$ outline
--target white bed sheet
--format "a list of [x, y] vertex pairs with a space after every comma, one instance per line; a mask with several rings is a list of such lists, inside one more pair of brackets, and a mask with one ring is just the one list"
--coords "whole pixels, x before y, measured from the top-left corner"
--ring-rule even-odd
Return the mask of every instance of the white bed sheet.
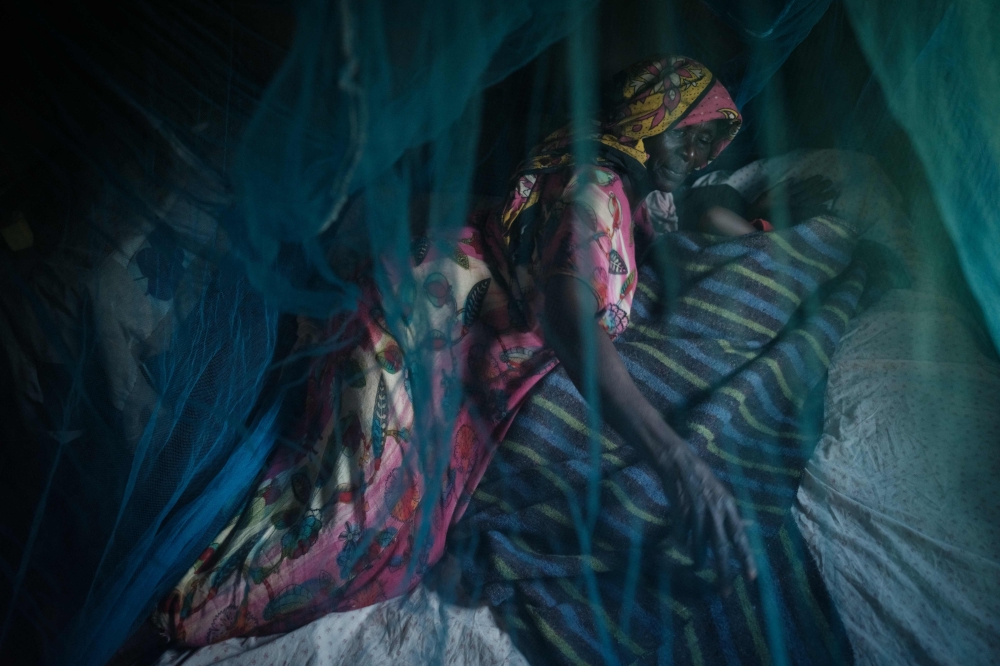
[[1000, 657], [1000, 365], [983, 353], [964, 313], [952, 300], [910, 290], [895, 290], [854, 323], [834, 357], [827, 390], [824, 434], [797, 495], [796, 518], [839, 610], [860, 664], [995, 664]]
[[904, 213], [901, 198], [872, 158], [838, 151], [799, 152], [754, 163], [734, 173], [709, 175], [702, 183], [728, 183], [752, 199], [771, 182], [820, 174], [832, 179], [841, 193], [834, 205], [834, 214], [857, 223], [869, 238], [892, 248], [912, 275], [911, 289], [890, 291], [877, 305], [852, 322], [832, 360], [826, 396], [824, 433], [798, 491], [795, 516], [840, 613], [859, 664], [1000, 664], [1000, 366], [976, 322], [951, 297], [948, 239], [926, 200], [911, 207], [912, 220]]
[[161, 657], [156, 666], [205, 666], [209, 665], [242, 666], [344, 666], [448, 664], [458, 666], [527, 666], [527, 662], [513, 645], [508, 635], [499, 629], [490, 610], [485, 607], [469, 608], [443, 602], [438, 593], [422, 585], [408, 595], [354, 611], [332, 613], [292, 632], [272, 636], [232, 639], [195, 650], [170, 650]]

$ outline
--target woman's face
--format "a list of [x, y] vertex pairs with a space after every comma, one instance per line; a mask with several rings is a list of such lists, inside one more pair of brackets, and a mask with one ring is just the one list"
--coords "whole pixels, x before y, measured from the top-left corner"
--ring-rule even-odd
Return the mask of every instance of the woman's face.
[[644, 140], [645, 148], [650, 157], [646, 166], [655, 189], [666, 192], [671, 192], [677, 189], [694, 170], [705, 166], [708, 162], [712, 147], [722, 129], [722, 120], [713, 120], [677, 129], [671, 129]]

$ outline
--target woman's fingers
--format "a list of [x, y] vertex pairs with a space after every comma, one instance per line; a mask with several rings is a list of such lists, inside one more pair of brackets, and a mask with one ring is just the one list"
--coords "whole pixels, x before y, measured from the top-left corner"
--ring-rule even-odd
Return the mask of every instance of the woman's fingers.
[[831, 188], [833, 184], [831, 180], [821, 175], [815, 175], [802, 179], [792, 179], [785, 182], [790, 182], [793, 188], [797, 191], [813, 191], [817, 192], [822, 190]]
[[683, 465], [677, 458], [676, 453], [664, 448], [653, 451], [654, 467], [660, 478], [663, 488], [673, 519], [670, 528], [670, 541], [679, 544], [684, 542], [687, 535], [690, 531], [690, 522], [691, 512], [690, 497], [684, 486], [682, 469]]
[[743, 569], [750, 580], [754, 580], [758, 574], [744, 525], [741, 519], [734, 498], [706, 467], [702, 472], [709, 477], [701, 479], [699, 502], [704, 509], [695, 519], [700, 522], [701, 535], [700, 540], [696, 531], [693, 541], [694, 549], [693, 557], [697, 568], [703, 567], [705, 556], [705, 539], [704, 530], [708, 531], [715, 557], [715, 568], [718, 578], [718, 585], [723, 594], [728, 594], [730, 579], [729, 559], [734, 548]]
[[706, 529], [707, 514], [709, 510], [704, 492], [705, 488], [696, 477], [693, 470], [688, 475], [688, 491], [691, 497], [692, 511], [692, 556], [695, 568], [699, 569], [703, 567], [707, 556]]
[[666, 487], [673, 488], [673, 495], [671, 498], [671, 507], [674, 518], [670, 531], [671, 535], [671, 541], [676, 544], [683, 544], [690, 529], [690, 504], [682, 487], [680, 479], [676, 477], [670, 478], [666, 478], [664, 482]]
[[687, 540], [691, 547], [691, 555], [696, 569], [702, 568], [707, 558], [707, 549], [710, 544], [716, 557], [715, 565], [720, 587], [724, 593], [728, 590], [731, 575], [729, 560], [733, 550], [750, 580], [756, 579], [757, 570], [744, 525], [732, 496], [702, 460], [689, 451], [663, 451], [656, 455], [657, 466], [674, 515], [671, 534], [673, 543], [682, 543]]
[[801, 205], [822, 205], [832, 200], [836, 196], [832, 181], [822, 176], [814, 176], [800, 181], [794, 181], [793, 185], [789, 192], [790, 203]]
[[721, 505], [716, 505], [711, 512], [712, 522], [712, 542], [715, 555], [715, 568], [718, 579], [718, 586], [724, 596], [730, 593], [730, 573], [729, 569], [730, 547], [730, 536], [727, 532], [725, 507]]
[[736, 549], [736, 552], [744, 571], [750, 580], [755, 580], [757, 576], [757, 569], [744, 524], [740, 517], [734, 500], [730, 497], [726, 508], [725, 525], [730, 538]]
[[655, 456], [658, 471], [661, 478], [673, 517], [670, 533], [670, 540], [677, 545], [690, 544], [692, 556], [697, 566], [702, 566], [698, 561], [699, 544], [703, 541], [704, 505], [698, 485], [695, 473], [700, 460], [688, 451], [675, 449], [658, 451]]
[[837, 195], [832, 180], [820, 175], [816, 175], [803, 179], [787, 179], [778, 183], [761, 195], [757, 201], [769, 206], [784, 205], [793, 208], [804, 205], [825, 203], [831, 200]]

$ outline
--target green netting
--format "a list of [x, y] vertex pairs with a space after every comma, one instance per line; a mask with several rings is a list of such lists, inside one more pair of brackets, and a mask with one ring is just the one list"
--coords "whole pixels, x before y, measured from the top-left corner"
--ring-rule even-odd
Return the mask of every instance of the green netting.
[[[5, 61], [0, 180], [2, 391], [2, 488], [6, 516], [0, 536], [0, 655], [53, 663], [105, 663], [230, 520], [254, 504], [269, 454], [278, 447], [302, 453], [309, 364], [352, 345], [344, 318], [373, 304], [354, 268], [371, 263], [371, 280], [382, 292], [380, 320], [399, 339], [415, 413], [435, 413], [426, 330], [404, 336], [418, 285], [409, 265], [419, 238], [460, 228], [474, 205], [493, 205], [510, 191], [509, 176], [534, 145], [566, 122], [582, 128], [599, 112], [602, 86], [620, 69], [653, 52], [682, 53], [706, 63], [731, 92], [746, 122], [742, 133], [711, 168], [715, 176], [795, 150], [848, 150], [858, 154], [836, 161], [841, 186], [874, 188], [889, 210], [866, 237], [891, 249], [865, 255], [866, 277], [819, 289], [782, 322], [833, 333], [821, 315], [829, 297], [866, 308], [857, 285], [901, 286], [880, 274], [906, 272], [914, 290], [953, 301], [980, 336], [983, 364], [992, 363], [1000, 336], [1000, 221], [1000, 137], [993, 118], [1000, 101], [1000, 8], [985, 0], [872, 3], [859, 0], [635, 0], [336, 2], [184, 2], [107, 3], [86, 1], [68, 3], [11, 2], [0, 16]], [[664, 633], [659, 648], [617, 650], [622, 634], [668, 623], [603, 624], [606, 608], [638, 608], [633, 577], [620, 586], [578, 571], [583, 596], [568, 612], [591, 612], [580, 631], [601, 661], [694, 659], [699, 640], [707, 654], [746, 663], [768, 654], [777, 663], [835, 661], [843, 656], [836, 611], [821, 598], [821, 615], [836, 637], [796, 636], [805, 607], [780, 605], [824, 586], [812, 568], [790, 587], [777, 566], [752, 598], [761, 618], [751, 651], [729, 650], [718, 636]], [[734, 443], [746, 435], [718, 413], [741, 408], [709, 390], [677, 413], [675, 424], [697, 424]], [[459, 404], [455, 392], [439, 420], [419, 419], [413, 433], [424, 469], [433, 474]], [[814, 445], [822, 429], [822, 376], [795, 366], [795, 372], [816, 380], [802, 386], [794, 432]], [[599, 516], [597, 464], [566, 512], [579, 511], [578, 537], [588, 545]], [[798, 574], [800, 538], [778, 524], [754, 542]], [[297, 316], [335, 323], [324, 347], [300, 348]], [[516, 612], [506, 627], [537, 660], [548, 644]], [[926, 309], [913, 327], [925, 351], [942, 342], [937, 310]], [[595, 463], [608, 443], [593, 432], [577, 452], [580, 465]], [[993, 398], [964, 383], [954, 397], [967, 407]], [[659, 265], [667, 294], [676, 294], [683, 277]], [[505, 585], [479, 583], [498, 605], [509, 602]], [[766, 174], [804, 174], [779, 158]], [[970, 662], [983, 657], [957, 647], [941, 654]], [[581, 141], [575, 157], [589, 162], [597, 148]], [[798, 222], [779, 210], [772, 222], [781, 229]], [[766, 392], [749, 373], [741, 390]], [[731, 474], [734, 485], [758, 483], [756, 476]], [[307, 540], [300, 519], [290, 552]], [[565, 377], [544, 389], [572, 393]], [[997, 435], [982, 428], [969, 435], [984, 441]], [[599, 428], [596, 409], [578, 415]], [[705, 604], [704, 617], [729, 613]]]

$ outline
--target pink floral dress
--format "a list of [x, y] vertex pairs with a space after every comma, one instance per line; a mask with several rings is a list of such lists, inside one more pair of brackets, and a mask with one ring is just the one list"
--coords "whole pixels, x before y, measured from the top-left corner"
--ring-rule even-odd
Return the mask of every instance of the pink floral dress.
[[[470, 224], [448, 243], [415, 240], [410, 271], [394, 285], [396, 302], [409, 303], [391, 327], [385, 317], [380, 293], [369, 283], [362, 307], [348, 319], [319, 324], [301, 319], [297, 353], [340, 340], [340, 349], [315, 358], [309, 373], [304, 414], [291, 436], [296, 445], [278, 445], [243, 511], [232, 519], [161, 604], [153, 619], [168, 635], [184, 645], [202, 645], [231, 637], [288, 631], [329, 612], [357, 608], [408, 592], [443, 554], [447, 530], [459, 520], [494, 451], [532, 387], [558, 363], [543, 339], [544, 284], [554, 274], [572, 275], [585, 283], [597, 298], [599, 321], [613, 338], [626, 329], [637, 278], [636, 232], [651, 234], [642, 214], [633, 218], [620, 178], [609, 168], [591, 167], [522, 176], [503, 209], [472, 217]], [[498, 231], [500, 218], [528, 205], [535, 207], [538, 223], [521, 238], [519, 259], [512, 259]], [[415, 386], [431, 399], [415, 410]]]

